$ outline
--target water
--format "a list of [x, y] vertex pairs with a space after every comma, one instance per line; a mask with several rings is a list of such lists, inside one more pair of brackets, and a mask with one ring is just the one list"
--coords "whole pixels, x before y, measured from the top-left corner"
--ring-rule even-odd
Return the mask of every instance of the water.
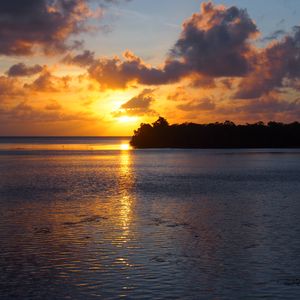
[[128, 138], [104, 139], [53, 139], [0, 139], [0, 299], [266, 299], [300, 299], [300, 293], [300, 150], [139, 150], [128, 150]]

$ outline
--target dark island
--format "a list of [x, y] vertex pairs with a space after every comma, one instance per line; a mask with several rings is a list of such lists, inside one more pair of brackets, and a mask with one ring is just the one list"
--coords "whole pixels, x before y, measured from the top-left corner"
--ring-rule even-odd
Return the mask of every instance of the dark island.
[[152, 124], [141, 124], [139, 129], [135, 130], [130, 143], [134, 148], [225, 148], [300, 148], [300, 122], [295, 122], [286, 124], [275, 122], [270, 122], [266, 124], [259, 122], [253, 124], [237, 125], [230, 121], [226, 121], [223, 123], [202, 124], [188, 123], [169, 125], [166, 119], [160, 117], [157, 121]]

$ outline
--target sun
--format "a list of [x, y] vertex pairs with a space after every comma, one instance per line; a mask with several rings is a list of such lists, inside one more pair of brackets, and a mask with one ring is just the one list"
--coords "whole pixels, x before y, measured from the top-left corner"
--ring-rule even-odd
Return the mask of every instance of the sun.
[[118, 122], [123, 123], [132, 123], [137, 121], [138, 119], [138, 117], [130, 116], [120, 116], [122, 117], [118, 117]]
[[120, 145], [120, 150], [125, 151], [127, 151], [131, 149], [129, 144], [127, 142], [126, 144], [124, 143]]

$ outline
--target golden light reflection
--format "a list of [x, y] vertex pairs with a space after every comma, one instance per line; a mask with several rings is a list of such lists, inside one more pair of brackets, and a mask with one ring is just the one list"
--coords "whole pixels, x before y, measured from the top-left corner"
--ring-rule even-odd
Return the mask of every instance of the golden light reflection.
[[131, 210], [132, 202], [130, 197], [128, 196], [123, 196], [121, 200], [121, 209], [120, 214], [122, 225], [122, 229], [127, 233], [131, 219]]
[[[131, 176], [132, 178], [131, 163], [131, 155], [130, 151], [126, 151], [120, 153], [120, 174], [121, 178], [127, 180], [125, 181], [130, 181]], [[121, 148], [124, 145], [124, 147], [126, 147], [126, 150], [127, 150], [127, 147], [129, 147], [129, 143], [125, 144], [121, 144]]]
[[[120, 183], [122, 191], [121, 192], [120, 204], [119, 217], [120, 225], [122, 230], [120, 239], [124, 244], [130, 240], [131, 233], [130, 228], [131, 222], [132, 224], [133, 215], [132, 211], [134, 198], [131, 193], [131, 188], [133, 184], [134, 177], [132, 171], [132, 162], [131, 151], [122, 151], [120, 155], [120, 175], [119, 173], [120, 179]], [[126, 149], [128, 150], [130, 145], [126, 144]]]

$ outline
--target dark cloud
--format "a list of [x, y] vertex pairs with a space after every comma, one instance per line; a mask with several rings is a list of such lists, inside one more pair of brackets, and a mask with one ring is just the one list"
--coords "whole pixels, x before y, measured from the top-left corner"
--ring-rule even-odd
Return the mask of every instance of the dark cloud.
[[[290, 88], [299, 91], [300, 63], [300, 27], [295, 27], [292, 34], [284, 36], [281, 40], [273, 41], [261, 50], [250, 45], [258, 35], [258, 30], [254, 22], [248, 15], [247, 11], [234, 7], [214, 6], [211, 1], [202, 4], [200, 12], [196, 13], [184, 22], [180, 37], [172, 48], [165, 62], [158, 68], [148, 65], [130, 51], [125, 51], [123, 60], [117, 57], [110, 59], [96, 59], [87, 52], [89, 69], [88, 70], [89, 76], [97, 81], [103, 89], [123, 89], [134, 83], [146, 85], [158, 85], [175, 83], [188, 76], [190, 82], [189, 87], [196, 88], [212, 88], [221, 87], [228, 90], [235, 89], [233, 98], [240, 99], [257, 99], [270, 93], [282, 90], [282, 88]], [[193, 109], [197, 106], [193, 99], [188, 99], [190, 105], [180, 106], [184, 109]], [[273, 34], [272, 39], [283, 35], [285, 31], [279, 30]]]
[[58, 122], [81, 121], [93, 121], [98, 120], [94, 116], [88, 113], [82, 112], [67, 113], [56, 110], [46, 110], [38, 109], [34, 107], [27, 103], [27, 101], [23, 101], [10, 108], [0, 108], [0, 123], [19, 123], [17, 122], [26, 123], [41, 123]]
[[[292, 34], [286, 36], [284, 31], [278, 30], [268, 37], [271, 42], [261, 49], [251, 45], [258, 33], [257, 27], [246, 11], [242, 9], [213, 5], [211, 1], [202, 4], [201, 11], [194, 14], [184, 22], [182, 31], [178, 39], [171, 48], [164, 62], [158, 67], [153, 67], [131, 52], [126, 50], [123, 58], [96, 58], [94, 53], [88, 50], [75, 54], [70, 50], [62, 61], [67, 64], [76, 65], [87, 68], [88, 74], [83, 74], [82, 78], [90, 77], [99, 83], [102, 89], [123, 89], [136, 84], [151, 86], [176, 83], [182, 80], [186, 87], [175, 90], [167, 98], [177, 101], [177, 109], [195, 114], [199, 111], [221, 113], [220, 101], [216, 107], [214, 99], [198, 99], [190, 96], [189, 89], [198, 88], [214, 88], [228, 91], [234, 89], [234, 99], [254, 99], [248, 102], [236, 101], [236, 105], [228, 104], [223, 106], [232, 106], [232, 115], [237, 114], [259, 116], [263, 113], [269, 117], [285, 115], [299, 117], [299, 101], [288, 101], [277, 99], [276, 95], [286, 87], [300, 91], [300, 27], [295, 27]], [[70, 39], [73, 35], [89, 30], [87, 20], [92, 14], [89, 0], [35, 0], [21, 1], [14, 0], [0, 2], [0, 54], [13, 55], [29, 55], [37, 48], [41, 48], [44, 52], [51, 53], [66, 50], [80, 45], [79, 41], [72, 45]], [[32, 83], [26, 83], [22, 92], [59, 92], [68, 90], [70, 77], [56, 77], [48, 69], [37, 65], [31, 67], [21, 63], [11, 67], [7, 72], [10, 77], [0, 76], [0, 94], [9, 97], [21, 89], [19, 84], [17, 76], [29, 76], [40, 73]], [[156, 114], [152, 108], [155, 98], [153, 89], [147, 89], [124, 104], [112, 115], [116, 116], [131, 115], [152, 115]], [[51, 102], [44, 107], [47, 114], [57, 112], [60, 108], [57, 103]], [[24, 103], [15, 111], [22, 111], [22, 116], [30, 116], [31, 109]], [[115, 2], [102, 0], [95, 3]], [[91, 89], [98, 84], [91, 82]]]
[[70, 41], [70, 37], [88, 31], [92, 28], [89, 23], [90, 18], [97, 18], [102, 15], [98, 11], [92, 11], [90, 4], [92, 2], [100, 4], [103, 3], [113, 3], [113, 0], [97, 1], [85, 0], [10, 0], [8, 1], [0, 1], [0, 54], [5, 55], [30, 55], [37, 47], [41, 49], [46, 53], [51, 54], [82, 46], [81, 41]]
[[130, 51], [126, 51], [124, 54], [124, 61], [117, 57], [110, 59], [98, 59], [92, 64], [88, 70], [90, 77], [99, 82], [102, 88], [121, 89], [127, 87], [129, 83], [136, 82], [146, 85], [157, 85], [170, 83], [178, 81], [186, 72], [179, 62], [167, 62], [162, 69], [150, 67], [143, 62], [140, 58], [136, 56]]
[[250, 68], [248, 57], [251, 52], [251, 48], [248, 41], [255, 36], [258, 32], [256, 25], [249, 17], [246, 10], [239, 9], [235, 7], [225, 8], [219, 6], [215, 6], [210, 2], [202, 4], [200, 13], [196, 13], [184, 23], [180, 39], [176, 43], [171, 52], [173, 57], [183, 61], [187, 68], [190, 70], [213, 77], [236, 76], [246, 75]]
[[184, 86], [179, 86], [181, 87], [178, 87], [172, 92], [167, 96], [168, 100], [179, 102], [180, 104], [176, 106], [179, 109], [183, 111], [189, 111], [204, 110], [208, 111], [210, 110], [214, 110], [216, 106], [215, 101], [211, 98], [206, 97], [204, 98], [198, 98], [193, 96]]
[[235, 105], [229, 104], [223, 105], [219, 105], [214, 112], [216, 115], [221, 116], [223, 115], [225, 119], [236, 120], [239, 122], [255, 122], [259, 120], [262, 120], [267, 122], [271, 120], [273, 121], [288, 122], [286, 123], [293, 122], [300, 119], [300, 99], [288, 100], [283, 98], [279, 98], [278, 95], [268, 95], [258, 99], [254, 99], [251, 101], [240, 101]]
[[8, 71], [5, 73], [10, 77], [16, 77], [27, 76], [31, 76], [41, 72], [43, 69], [43, 67], [37, 64], [33, 66], [30, 67], [25, 65], [24, 63], [19, 63], [10, 67]]
[[283, 100], [271, 96], [267, 97], [264, 97], [260, 99], [246, 103], [243, 107], [243, 110], [251, 114], [270, 114], [275, 116], [279, 114], [286, 114], [288, 113], [298, 118], [299, 120], [300, 114], [300, 103], [299, 99], [298, 99], [291, 101]]
[[131, 0], [103, 0], [104, 3], [109, 4], [118, 4], [124, 1], [127, 2], [133, 1]]
[[299, 92], [300, 90], [300, 78], [289, 78], [291, 79], [286, 79], [284, 82], [284, 86], [287, 86]]
[[142, 91], [138, 96], [134, 97], [120, 107], [123, 109], [148, 109], [150, 106], [151, 102], [155, 101], [154, 100], [153, 95], [153, 90], [151, 89], [146, 89]]
[[265, 37], [261, 40], [262, 42], [275, 40], [287, 34], [286, 31], [282, 30], [277, 30], [273, 32], [269, 35], [270, 36]]
[[85, 67], [91, 65], [95, 62], [95, 53], [88, 50], [86, 50], [81, 54], [76, 55], [68, 54], [63, 58], [62, 62], [66, 64], [73, 65], [77, 65], [81, 67]]
[[300, 76], [300, 27], [295, 27], [293, 34], [285, 37], [280, 41], [273, 43], [264, 49], [257, 56], [257, 62], [253, 71], [241, 81], [237, 93], [235, 94], [235, 98], [242, 99], [249, 99], [258, 98], [271, 92], [279, 88], [290, 86], [285, 84], [292, 81], [285, 81], [285, 79], [298, 79]]
[[173, 101], [190, 101], [189, 96], [185, 87], [183, 86], [179, 86], [181, 87], [178, 87], [174, 90], [168, 95], [167, 99]]
[[201, 98], [193, 97], [185, 87], [177, 87], [174, 92], [170, 93], [168, 96], [168, 100], [179, 102], [180, 104], [176, 106], [179, 110], [186, 111], [186, 112], [193, 111], [211, 111], [215, 109], [216, 107], [215, 100], [212, 98], [207, 97], [203, 98]]
[[243, 76], [251, 69], [248, 59], [252, 52], [249, 41], [257, 32], [256, 26], [250, 18], [245, 10], [240, 10], [235, 7], [225, 8], [222, 6], [215, 6], [210, 2], [201, 4], [201, 12], [195, 14], [184, 23], [183, 30], [179, 39], [171, 50], [170, 54], [161, 68], [154, 68], [145, 64], [140, 58], [128, 51], [124, 55], [125, 61], [116, 57], [112, 59], [98, 59], [90, 66], [89, 71], [90, 76], [98, 81], [103, 88], [125, 88], [130, 83], [135, 81], [141, 84], [148, 85], [156, 85], [172, 83], [192, 74], [196, 74], [213, 78], [227, 76]]
[[144, 89], [140, 94], [134, 97], [122, 105], [119, 110], [113, 113], [114, 117], [119, 117], [123, 115], [139, 116], [142, 115], [152, 115], [157, 113], [152, 109], [151, 110], [151, 105], [155, 100], [153, 93], [155, 91], [152, 89]]
[[209, 111], [214, 110], [216, 106], [214, 102], [210, 99], [208, 98], [204, 98], [206, 99], [194, 100], [190, 101], [186, 103], [178, 105], [177, 108], [183, 111]]
[[260, 99], [256, 99], [252, 101], [245, 102], [245, 104], [238, 108], [236, 115], [244, 116], [244, 119], [249, 120], [257, 121], [258, 120], [270, 121], [270, 120], [290, 123], [300, 119], [300, 103], [299, 99], [294, 100], [290, 101], [272, 96], [265, 96]]
[[216, 87], [215, 80], [214, 78], [207, 76], [197, 76], [194, 78], [192, 78], [190, 85], [190, 87], [194, 88], [211, 89]]
[[69, 84], [72, 78], [70, 76], [66, 76], [60, 77], [54, 75], [50, 72], [48, 70], [44, 70], [42, 74], [35, 80], [31, 83], [29, 84], [25, 84], [24, 87], [29, 90], [39, 92], [61, 92], [67, 90], [69, 86]]
[[45, 108], [46, 110], [53, 111], [59, 110], [63, 107], [56, 101], [54, 100], [53, 99], [50, 103], [45, 106]]
[[224, 87], [227, 89], [232, 89], [233, 81], [235, 79], [228, 78], [224, 78], [226, 79], [222, 79], [220, 82], [223, 86]]
[[10, 0], [10, 1], [0, 1], [0, 54], [9, 55], [27, 55], [32, 54], [34, 47], [38, 46], [42, 48], [44, 52], [49, 53], [62, 51], [72, 47], [67, 41], [72, 34], [77, 34], [86, 30], [85, 21], [91, 14], [87, 0], [59, 0], [55, 1], [51, 0]]
[[11, 99], [9, 98], [14, 98], [19, 96], [23, 96], [25, 93], [24, 89], [23, 89], [22, 85], [19, 80], [15, 78], [11, 78], [6, 76], [0, 76], [0, 102], [2, 102]]

